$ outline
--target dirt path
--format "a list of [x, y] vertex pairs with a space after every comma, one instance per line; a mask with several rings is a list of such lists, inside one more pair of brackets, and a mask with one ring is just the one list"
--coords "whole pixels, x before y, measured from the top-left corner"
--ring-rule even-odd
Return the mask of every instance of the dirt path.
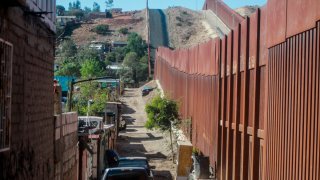
[[148, 158], [151, 166], [155, 166], [154, 172], [155, 180], [169, 179], [173, 179], [175, 171], [175, 166], [172, 162], [170, 147], [168, 138], [161, 133], [160, 132], [147, 130], [144, 126], [147, 119], [145, 111], [144, 112], [145, 103], [142, 97], [139, 89], [126, 89], [125, 94], [121, 100], [125, 106], [123, 111], [123, 115], [127, 122], [127, 130], [120, 132], [120, 136], [117, 141], [117, 150], [121, 156], [142, 156]]

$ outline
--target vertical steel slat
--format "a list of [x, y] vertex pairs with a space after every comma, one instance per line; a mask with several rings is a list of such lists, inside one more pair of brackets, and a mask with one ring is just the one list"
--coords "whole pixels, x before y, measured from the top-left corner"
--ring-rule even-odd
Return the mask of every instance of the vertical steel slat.
[[313, 177], [314, 165], [314, 161], [315, 155], [314, 157], [315, 137], [314, 139], [315, 133], [315, 119], [314, 121], [315, 115], [314, 116], [315, 110], [314, 111], [315, 104], [315, 92], [316, 86], [315, 88], [316, 83], [315, 80], [315, 76], [316, 72], [315, 71], [316, 67], [315, 60], [316, 39], [316, 30], [312, 30], [312, 35], [311, 42], [312, 46], [311, 51], [311, 64], [310, 68], [312, 68], [312, 72], [311, 89], [312, 90], [311, 93], [310, 97], [312, 102], [311, 103], [309, 107], [311, 110], [310, 114], [312, 115], [310, 117], [311, 125], [310, 124], [311, 129], [309, 134], [311, 138], [309, 147], [310, 147], [309, 167], [309, 171], [308, 173], [310, 177], [308, 177], [312, 180], [314, 179]]
[[[3, 79], [2, 74], [4, 73], [3, 71], [4, 67], [3, 69], [4, 64], [3, 66], [4, 58], [4, 54], [1, 50], [0, 52], [1, 54], [0, 63], [0, 74], [1, 72], [0, 81], [0, 90], [1, 88], [0, 94], [1, 92], [0, 97], [1, 95], [0, 104], [0, 138], [1, 142], [2, 142], [3, 142], [3, 138], [4, 134], [3, 129], [3, 112], [4, 114], [3, 107], [4, 102], [3, 88], [4, 88], [3, 86], [4, 82], [3, 84]], [[0, 40], [0, 50], [4, 49], [3, 48], [3, 44]], [[0, 149], [3, 148], [3, 144], [1, 143], [0, 144]]]
[[280, 107], [278, 111], [278, 142], [277, 144], [279, 148], [278, 158], [280, 161], [278, 164], [278, 178], [281, 179], [282, 173], [283, 163], [282, 159], [283, 155], [282, 130], [282, 124], [283, 106], [283, 97], [284, 93], [283, 90], [284, 86], [283, 81], [284, 81], [283, 77], [284, 69], [283, 48], [283, 44], [281, 44], [280, 47], [280, 58], [279, 79], [279, 105]]
[[281, 156], [280, 135], [280, 128], [281, 104], [281, 93], [282, 93], [281, 89], [282, 81], [281, 77], [282, 67], [282, 60], [281, 55], [282, 51], [282, 45], [279, 45], [278, 49], [277, 47], [277, 52], [275, 61], [277, 61], [277, 65], [276, 69], [277, 73], [277, 77], [280, 77], [278, 78], [277, 79], [277, 89], [276, 94], [277, 98], [276, 99], [276, 103], [278, 108], [276, 110], [276, 137], [275, 141], [276, 143], [274, 144], [276, 148], [276, 151], [278, 151], [278, 153], [276, 153], [276, 159], [279, 159], [280, 161], [278, 162], [275, 161], [276, 173], [276, 178], [279, 178], [280, 180], [280, 173], [281, 161], [279, 156], [280, 154]]
[[[0, 114], [0, 130], [2, 130], [2, 132], [0, 132], [0, 138], [1, 142], [0, 145], [0, 149], [4, 148], [4, 136], [5, 138], [4, 123], [3, 118], [5, 114], [4, 104], [5, 104], [4, 84], [4, 79], [3, 75], [5, 72], [4, 73], [5, 67], [5, 55], [4, 51], [1, 52], [1, 71], [1, 78], [0, 82], [1, 88], [1, 95]], [[4, 44], [1, 40], [0, 42], [0, 49], [2, 50], [4, 49]]]
[[306, 143], [305, 150], [306, 150], [305, 157], [306, 155], [305, 166], [306, 164], [305, 177], [308, 180], [310, 179], [309, 174], [308, 172], [310, 168], [309, 164], [310, 160], [310, 145], [311, 125], [311, 105], [312, 99], [311, 101], [312, 85], [312, 31], [308, 31], [309, 36], [308, 39], [307, 43], [308, 43], [307, 49], [308, 59], [307, 57], [308, 69], [308, 78], [307, 76], [308, 84], [308, 88], [307, 97], [309, 98], [306, 98], [308, 103], [307, 104], [306, 106], [307, 110], [307, 116], [306, 120], [307, 122], [306, 139]]
[[300, 167], [298, 167], [298, 178], [301, 179], [302, 177], [303, 154], [302, 152], [303, 142], [303, 114], [304, 96], [304, 90], [305, 86], [304, 81], [304, 63], [305, 57], [304, 59], [305, 53], [304, 54], [305, 40], [305, 34], [302, 34], [301, 38], [301, 55], [299, 60], [300, 62], [300, 67], [301, 71], [300, 81], [301, 85], [300, 97], [299, 110], [299, 114], [298, 118], [299, 124], [299, 146], [298, 144], [299, 151], [299, 155], [298, 153], [299, 158], [298, 163], [299, 161]]
[[297, 138], [298, 140], [297, 131], [297, 115], [298, 109], [297, 111], [298, 103], [297, 105], [298, 99], [298, 84], [299, 86], [298, 77], [298, 71], [299, 65], [298, 67], [299, 54], [299, 50], [298, 52], [299, 46], [299, 36], [295, 36], [293, 39], [293, 57], [294, 79], [293, 81], [294, 85], [293, 87], [294, 91], [293, 95], [294, 93], [293, 100], [294, 98], [293, 109], [293, 153], [292, 157], [293, 161], [292, 168], [292, 178], [290, 179], [295, 179], [296, 177], [295, 175], [296, 171], [295, 166], [296, 168], [297, 158]]
[[320, 55], [319, 53], [320, 49], [320, 44], [319, 46], [320, 40], [319, 41], [320, 35], [320, 22], [317, 23], [317, 24], [316, 49], [316, 83], [315, 87], [316, 86], [315, 109], [315, 123], [316, 121], [315, 130], [316, 130], [315, 135], [316, 138], [315, 143], [316, 147], [315, 148], [316, 155], [315, 153], [316, 158], [315, 159], [315, 163], [314, 179], [319, 179], [319, 173], [318, 169], [320, 168], [319, 165], [320, 158], [319, 154], [320, 148], [320, 134], [319, 111], [319, 83], [320, 70], [319, 65], [320, 65], [319, 61]]
[[283, 74], [284, 72], [284, 93], [283, 100], [284, 98], [283, 104], [284, 102], [283, 106], [284, 108], [282, 112], [283, 113], [282, 118], [282, 125], [283, 133], [282, 131], [283, 145], [283, 168], [282, 175], [283, 179], [286, 179], [286, 175], [287, 167], [286, 160], [285, 158], [287, 153], [287, 144], [288, 120], [287, 116], [288, 110], [288, 79], [289, 79], [288, 75], [289, 69], [288, 71], [287, 58], [287, 42], [283, 42], [284, 46], [283, 48], [284, 50], [283, 54], [284, 64]]
[[247, 134], [248, 110], [248, 59], [248, 54], [249, 48], [248, 50], [249, 36], [248, 38], [249, 32], [249, 19], [247, 18], [244, 24], [245, 25], [244, 27], [245, 31], [240, 31], [245, 33], [244, 34], [243, 41], [245, 44], [244, 49], [242, 53], [244, 54], [242, 58], [242, 60], [244, 64], [244, 80], [242, 96], [244, 97], [244, 101], [240, 105], [243, 106], [243, 117], [241, 117], [243, 120], [243, 124], [241, 140], [242, 143], [241, 148], [241, 180], [245, 180], [248, 179], [248, 160], [247, 162], [248, 154], [248, 138]]
[[226, 119], [228, 124], [227, 135], [227, 166], [226, 164], [227, 170], [226, 175], [226, 179], [231, 179], [232, 177], [232, 153], [233, 145], [232, 147], [233, 142], [231, 141], [232, 139], [232, 110], [233, 98], [232, 94], [233, 84], [233, 77], [231, 68], [234, 66], [232, 66], [233, 52], [233, 32], [232, 30], [228, 36], [227, 50], [226, 52], [228, 53], [226, 62], [227, 66], [226, 65], [227, 71], [226, 77], [227, 85], [227, 115], [227, 119]]
[[221, 72], [221, 85], [222, 83], [221, 90], [222, 99], [221, 110], [221, 119], [219, 120], [222, 120], [222, 142], [221, 156], [222, 174], [221, 178], [224, 179], [225, 179], [226, 175], [226, 152], [226, 131], [226, 107], [226, 64], [226, 58], [227, 40], [227, 36], [225, 36], [225, 38], [222, 42], [223, 46], [222, 47], [222, 56], [221, 63], [222, 61]]
[[319, 60], [320, 56], [320, 22], [318, 22], [317, 25], [317, 38], [316, 36], [317, 43], [316, 52], [317, 50], [316, 57], [316, 66], [317, 70], [316, 85], [316, 123], [317, 123], [316, 128], [316, 138], [317, 136], [316, 145], [317, 145], [316, 152], [316, 158], [315, 158], [317, 162], [316, 161], [315, 170], [317, 172], [313, 175], [315, 175], [315, 179], [319, 179], [320, 177], [319, 170], [318, 170], [320, 167], [320, 145], [320, 123], [319, 121], [320, 117], [320, 113], [318, 109], [320, 108], [320, 99], [319, 101], [320, 95], [320, 82], [319, 84], [320, 78], [320, 64]]
[[289, 82], [289, 106], [288, 119], [290, 122], [289, 129], [289, 133], [288, 137], [291, 139], [289, 139], [288, 148], [289, 152], [287, 158], [288, 164], [287, 179], [292, 179], [292, 172], [293, 174], [292, 167], [293, 161], [292, 157], [293, 151], [293, 131], [294, 127], [293, 122], [293, 115], [292, 117], [293, 111], [294, 98], [293, 94], [294, 88], [293, 89], [294, 79], [294, 59], [293, 55], [294, 51], [293, 46], [293, 42], [294, 38], [292, 38], [288, 40], [288, 45], [289, 49], [288, 50], [289, 59], [288, 60], [290, 73], [289, 74], [290, 79]]
[[288, 89], [288, 75], [289, 69], [288, 71], [287, 56], [287, 42], [284, 42], [283, 45], [283, 61], [284, 67], [283, 71], [284, 75], [283, 74], [284, 83], [283, 81], [284, 89], [284, 94], [282, 98], [284, 99], [283, 102], [282, 120], [282, 127], [283, 133], [282, 131], [283, 147], [283, 163], [282, 178], [285, 179], [286, 179], [286, 173], [287, 169], [286, 158], [285, 158], [288, 152], [287, 151], [287, 142], [288, 122], [287, 114], [288, 112]]
[[303, 65], [304, 71], [303, 76], [304, 74], [304, 95], [303, 114], [302, 120], [303, 126], [303, 132], [302, 137], [303, 135], [302, 144], [302, 174], [301, 176], [304, 180], [306, 177], [305, 173], [306, 169], [306, 158], [307, 134], [307, 112], [308, 94], [308, 52], [309, 46], [308, 42], [309, 36], [309, 32], [306, 32], [304, 43], [305, 43], [304, 50], [304, 61]]
[[277, 114], [278, 106], [279, 104], [277, 103], [278, 99], [277, 95], [278, 89], [278, 81], [276, 77], [278, 77], [278, 70], [276, 67], [276, 66], [278, 62], [276, 62], [276, 58], [279, 53], [278, 52], [278, 48], [274, 48], [273, 51], [273, 67], [274, 73], [273, 71], [274, 76], [273, 80], [274, 82], [274, 86], [272, 87], [274, 104], [273, 109], [273, 122], [272, 127], [273, 131], [272, 136], [272, 141], [270, 144], [270, 145], [272, 148], [273, 152], [272, 159], [273, 159], [272, 164], [271, 166], [273, 170], [272, 173], [272, 179], [275, 179], [277, 171], [276, 166], [276, 153], [278, 153], [275, 144], [276, 146], [277, 128]]
[[266, 133], [271, 134], [268, 136], [266, 136], [266, 141], [265, 146], [266, 150], [265, 163], [265, 168], [266, 180], [271, 180], [271, 176], [273, 171], [273, 169], [271, 165], [273, 161], [273, 153], [271, 144], [273, 136], [272, 137], [273, 132], [272, 134], [273, 129], [271, 128], [273, 123], [274, 118], [273, 117], [273, 113], [272, 108], [274, 108], [273, 98], [273, 88], [270, 87], [274, 87], [273, 74], [273, 49], [269, 49], [271, 50], [268, 50], [268, 59], [267, 63], [268, 71], [268, 82], [267, 89], [268, 87], [268, 92], [267, 99], [268, 97], [267, 112], [267, 119], [265, 123], [266, 125]]
[[236, 64], [235, 87], [236, 94], [235, 97], [236, 101], [235, 106], [234, 112], [235, 110], [235, 121], [234, 138], [234, 142], [233, 161], [234, 159], [233, 166], [233, 175], [232, 179], [235, 180], [240, 179], [240, 153], [239, 153], [241, 149], [241, 141], [239, 141], [239, 134], [240, 112], [240, 81], [241, 83], [240, 74], [240, 48], [241, 40], [240, 36], [241, 32], [241, 25], [238, 25], [236, 30], [234, 39], [236, 44], [234, 44], [236, 49], [235, 48], [236, 53], [234, 53], [235, 58], [236, 60]]
[[259, 92], [260, 82], [259, 51], [259, 47], [260, 43], [259, 38], [260, 34], [259, 29], [260, 31], [260, 11], [259, 8], [256, 12], [255, 21], [251, 22], [251, 26], [255, 32], [253, 30], [252, 33], [255, 33], [253, 39], [256, 39], [256, 44], [253, 43], [252, 45], [254, 49], [253, 56], [254, 60], [254, 67], [253, 72], [254, 70], [253, 85], [253, 114], [252, 119], [253, 117], [252, 138], [252, 159], [251, 163], [252, 167], [251, 176], [252, 179], [257, 180], [259, 175], [259, 158], [260, 144], [258, 139], [257, 136], [259, 125], [259, 110], [260, 90]]
[[297, 99], [296, 116], [296, 138], [297, 136], [296, 143], [296, 147], [295, 145], [296, 151], [296, 155], [295, 160], [296, 158], [295, 174], [295, 178], [298, 179], [299, 177], [300, 164], [301, 164], [299, 159], [300, 155], [300, 147], [299, 149], [301, 134], [300, 136], [301, 128], [300, 122], [301, 118], [300, 116], [301, 112], [301, 106], [302, 98], [301, 100], [302, 92], [302, 69], [302, 60], [301, 62], [302, 56], [302, 44], [303, 39], [301, 33], [298, 38], [298, 45], [297, 64], [298, 71], [297, 84], [298, 93], [297, 95], [298, 101]]

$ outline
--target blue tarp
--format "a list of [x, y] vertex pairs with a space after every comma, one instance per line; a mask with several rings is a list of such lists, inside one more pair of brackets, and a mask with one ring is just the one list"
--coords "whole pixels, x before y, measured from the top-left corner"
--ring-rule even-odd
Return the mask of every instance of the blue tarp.
[[61, 76], [54, 76], [54, 79], [58, 81], [59, 81], [59, 83], [62, 89], [62, 91], [68, 91], [69, 89], [70, 81], [71, 83], [72, 79], [76, 80], [76, 79], [75, 77]]

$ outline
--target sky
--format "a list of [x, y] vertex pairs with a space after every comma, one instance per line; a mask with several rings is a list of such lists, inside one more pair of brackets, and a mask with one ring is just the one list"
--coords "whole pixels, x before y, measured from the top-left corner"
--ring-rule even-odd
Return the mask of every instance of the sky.
[[[156, 9], [165, 9], [171, 6], [181, 6], [186, 7], [190, 9], [197, 10], [201, 10], [205, 0], [149, 0], [149, 8]], [[140, 10], [145, 8], [146, 4], [146, 0], [114, 0], [114, 8], [121, 8], [125, 11], [136, 10]], [[257, 5], [261, 6], [265, 4], [267, 0], [224, 0], [224, 2], [232, 8], [236, 8], [241, 7], [247, 5]], [[81, 4], [81, 8], [87, 7], [92, 8], [93, 2], [97, 2], [101, 6], [101, 10], [103, 10], [105, 5], [105, 0], [80, 0]], [[74, 0], [57, 0], [57, 5], [62, 5], [68, 8], [69, 1], [70, 2], [76, 1]]]

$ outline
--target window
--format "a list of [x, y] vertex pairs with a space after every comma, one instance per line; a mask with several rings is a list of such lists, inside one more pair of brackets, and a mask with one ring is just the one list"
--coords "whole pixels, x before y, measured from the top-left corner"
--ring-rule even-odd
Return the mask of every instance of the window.
[[6, 151], [9, 150], [10, 146], [10, 132], [11, 112], [11, 105], [12, 83], [12, 62], [13, 48], [12, 44], [9, 43], [1, 39], [0, 40], [0, 94], [0, 152]]

